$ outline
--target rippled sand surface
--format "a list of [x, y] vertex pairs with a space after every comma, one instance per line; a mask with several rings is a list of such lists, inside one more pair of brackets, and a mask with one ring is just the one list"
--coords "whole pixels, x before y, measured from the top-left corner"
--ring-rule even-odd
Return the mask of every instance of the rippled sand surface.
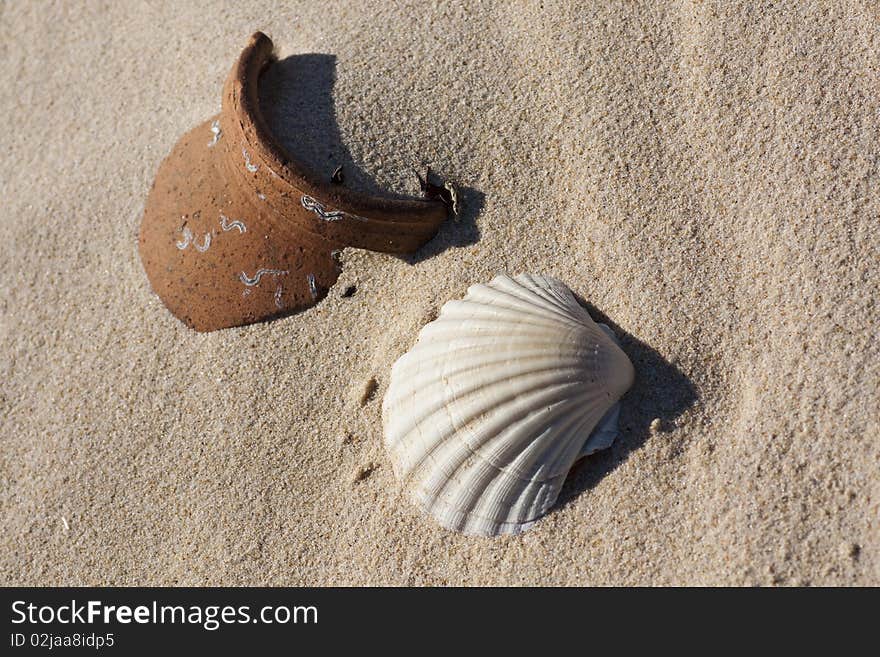
[[[749, 2], [545, 2], [541, 3], [246, 3], [157, 4], [137, 10], [127, 4], [5, 3], [0, 11], [0, 267], [0, 582], [21, 584], [880, 584], [880, 236], [880, 14], [873, 2], [800, 2], [783, 9]], [[382, 445], [380, 409], [391, 366], [443, 303], [499, 273], [547, 273], [567, 283], [619, 336], [637, 371], [637, 384], [623, 401], [622, 434], [613, 448], [577, 465], [555, 509], [525, 535], [488, 540], [449, 534], [417, 511], [396, 481]], [[160, 162], [183, 133], [219, 110], [220, 85], [252, 30], [271, 35], [282, 59], [263, 79], [262, 103], [273, 128], [288, 148], [321, 172], [343, 164], [348, 185], [389, 194], [416, 194], [411, 168], [429, 166], [462, 188], [463, 214], [411, 259], [346, 250], [343, 275], [324, 302], [296, 317], [203, 335], [185, 329], [152, 293], [138, 259], [135, 239], [148, 190]]]

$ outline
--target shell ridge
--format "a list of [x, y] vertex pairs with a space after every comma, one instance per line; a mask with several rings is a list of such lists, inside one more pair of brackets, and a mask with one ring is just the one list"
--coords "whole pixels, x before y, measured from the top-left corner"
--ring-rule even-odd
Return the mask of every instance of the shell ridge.
[[579, 326], [585, 324], [580, 318], [568, 313], [555, 312], [551, 313], [532, 304], [521, 303], [527, 307], [519, 307], [496, 297], [490, 302], [469, 297], [458, 301], [449, 302], [442, 307], [438, 320], [448, 322], [458, 322], [464, 319], [469, 319], [471, 314], [482, 317], [494, 316], [500, 319], [505, 319], [513, 324], [518, 324], [524, 321], [528, 323], [540, 325], [552, 325], [558, 323], [570, 324]]
[[[465, 513], [455, 509], [445, 500], [437, 499], [428, 501], [420, 497], [417, 492], [412, 495], [418, 506], [425, 512], [432, 516], [442, 527], [455, 531], [460, 531], [468, 535], [482, 535], [493, 536], [501, 534], [518, 534], [530, 527], [533, 522], [546, 514], [555, 501], [562, 486], [562, 482], [538, 482], [524, 489], [531, 512], [527, 515], [530, 519], [524, 522], [506, 518], [486, 518], [475, 512]], [[451, 514], [435, 513], [438, 510], [452, 512]]]
[[[558, 307], [554, 299], [550, 298], [545, 294], [546, 288], [536, 283], [521, 274], [515, 278], [504, 276], [496, 277], [488, 287], [498, 290], [515, 297], [527, 303], [551, 310]], [[567, 310], [565, 307], [560, 309]]]
[[543, 307], [555, 308], [567, 314], [574, 312], [580, 317], [583, 310], [574, 297], [570, 290], [555, 279], [548, 277], [534, 277], [530, 275], [523, 274], [513, 279], [507, 277], [506, 281], [501, 281], [498, 288], [520, 298], [524, 301]]
[[[533, 460], [558, 436], [570, 434], [569, 428], [575, 424], [580, 424], [579, 418], [573, 417], [560, 422], [560, 417], [564, 417], [572, 405], [557, 401], [552, 411], [548, 410], [544, 417], [536, 420], [532, 415], [497, 432], [489, 432], [486, 441], [482, 441], [475, 447], [472, 442], [465, 440], [458, 441], [461, 445], [454, 450], [458, 453], [454, 461], [440, 466], [447, 478], [445, 482], [440, 481], [429, 487], [439, 496], [443, 495], [446, 488], [452, 480], [461, 481], [470, 476], [470, 472], [460, 472], [467, 463], [471, 469], [484, 465], [497, 471], [497, 476], [503, 476], [513, 484], [526, 485], [532, 482], [544, 480], [528, 475], [528, 469], [524, 467], [515, 467], [517, 462]], [[522, 450], [512, 446], [506, 438], [512, 433], [528, 431], [529, 427], [521, 425], [531, 423], [539, 423], [542, 420], [550, 421], [550, 427]], [[486, 447], [491, 443], [495, 450], [490, 457], [485, 455]], [[430, 477], [421, 479], [423, 489], [431, 481]], [[471, 485], [467, 490], [482, 490], [482, 486], [478, 487]]]
[[548, 450], [556, 445], [566, 445], [564, 452], [577, 454], [584, 440], [581, 435], [585, 420], [576, 416], [571, 416], [561, 423], [557, 421], [519, 453], [505, 454], [508, 459], [506, 463], [490, 462], [488, 466], [496, 469], [496, 474], [489, 483], [481, 487], [482, 490], [475, 505], [468, 510], [482, 517], [497, 518], [506, 504], [508, 510], [502, 514], [508, 522], [523, 522], [533, 519], [535, 514], [532, 504], [534, 500], [524, 501], [528, 499], [527, 494], [534, 484], [551, 484], [560, 478], [564, 479], [574, 462], [574, 456], [564, 469], [547, 477], [540, 476], [523, 477], [521, 472], [535, 472], [535, 467], [524, 467], [523, 463], [538, 463]]
[[602, 399], [598, 399], [596, 405], [592, 406], [589, 413], [584, 413], [578, 425], [573, 429], [572, 434], [575, 439], [564, 445], [558, 445], [556, 450], [548, 453], [548, 471], [562, 475], [563, 469], [566, 476], [574, 464], [579, 460], [581, 451], [605, 413], [617, 402], [612, 400], [605, 406], [601, 405]]
[[[596, 333], [594, 338], [593, 334], [582, 336], [585, 339], [560, 341], [558, 336], [542, 338], [529, 333], [511, 334], [506, 335], [499, 331], [475, 332], [469, 335], [456, 332], [437, 329], [430, 334], [431, 339], [417, 344], [411, 351], [406, 354], [408, 360], [420, 356], [424, 353], [443, 353], [443, 349], [456, 351], [464, 344], [471, 345], [480, 345], [489, 341], [497, 346], [498, 340], [504, 340], [504, 347], [520, 349], [522, 345], [546, 345], [554, 350], [562, 350], [569, 351], [576, 350], [595, 349], [596, 345], [603, 343]], [[456, 341], [455, 350], [452, 349], [451, 341]], [[435, 343], [441, 341], [439, 345]]]
[[557, 322], [571, 323], [580, 326], [585, 324], [579, 316], [554, 314], [549, 316], [546, 312], [527, 312], [501, 304], [488, 304], [468, 298], [462, 300], [446, 302], [438, 319], [458, 321], [469, 319], [485, 318], [518, 323], [524, 323], [524, 314], [532, 321], [525, 321], [526, 324], [545, 327]]
[[541, 316], [536, 309], [540, 308], [553, 315], [570, 321], [574, 319], [568, 310], [563, 311], [554, 305], [543, 302], [539, 304], [525, 300], [505, 290], [482, 285], [477, 293], [472, 293], [473, 287], [468, 293], [464, 300], [475, 301], [492, 306], [498, 306]]
[[[418, 410], [421, 416], [416, 422], [426, 418], [441, 407], [448, 405], [452, 386], [448, 376], [443, 373], [436, 375], [428, 370], [425, 380], [425, 384], [419, 387], [419, 392], [439, 386], [439, 391], [444, 393], [433, 400], [427, 401], [421, 406], [413, 406], [410, 398], [415, 394], [411, 391], [401, 390], [394, 386], [390, 386], [383, 402], [384, 407], [390, 409], [406, 401], [408, 408], [408, 415], [414, 416]], [[505, 380], [498, 385], [508, 389], [511, 382], [523, 378], [560, 370], [572, 374], [561, 383], [565, 385], [586, 384], [586, 380], [578, 376], [584, 368], [575, 365], [565, 368], [546, 366], [505, 373]], [[456, 401], [462, 401], [466, 398], [485, 389], [485, 383], [479, 380], [471, 383], [469, 387], [461, 387], [455, 390]], [[538, 381], [530, 381], [530, 387], [521, 391], [521, 393], [513, 392], [507, 394], [499, 400], [499, 405], [506, 403], [518, 394], [526, 395], [536, 387], [545, 384], [548, 377], [540, 376]], [[418, 373], [407, 372], [409, 382], [418, 382]], [[549, 377], [551, 381], [555, 377]]]
[[[443, 346], [448, 346], [449, 341], [454, 340], [461, 342], [467, 341], [484, 342], [488, 339], [510, 342], [511, 346], [529, 342], [548, 345], [561, 345], [560, 336], [546, 336], [548, 332], [546, 328], [542, 331], [533, 328], [529, 325], [520, 326], [516, 332], [504, 331], [502, 322], [493, 323], [487, 322], [474, 322], [470, 324], [471, 329], [467, 332], [456, 330], [451, 326], [435, 326], [422, 342], [416, 344], [412, 351], [423, 349], [425, 344], [430, 342], [443, 341]], [[594, 336], [583, 327], [572, 325], [569, 327], [557, 329], [554, 333], [567, 333], [573, 336], [578, 332], [584, 331], [583, 339], [566, 341], [580, 347], [586, 342], [599, 342], [598, 335]]]
[[[386, 446], [396, 461], [401, 465], [400, 469], [407, 479], [428, 459], [436, 452], [441, 445], [451, 438], [465, 426], [469, 426], [472, 422], [485, 414], [476, 403], [474, 408], [469, 410], [469, 415], [457, 423], [452, 416], [447, 414], [446, 421], [438, 424], [434, 440], [406, 441], [414, 433], [421, 437], [424, 421], [417, 422], [408, 426], [405, 431], [395, 431], [393, 427], [386, 426]], [[547, 397], [546, 402], [551, 404], [554, 398], [550, 395], [557, 396], [564, 392], [564, 386], [558, 386], [548, 391], [545, 389], [543, 393]], [[426, 420], [442, 412], [442, 407], [428, 416]], [[408, 449], [401, 446], [405, 443], [408, 445]], [[541, 388], [540, 384], [534, 388]]]
[[[447, 379], [457, 378], [471, 372], [478, 373], [485, 370], [504, 370], [505, 376], [513, 376], [528, 372], [534, 372], [556, 368], [563, 370], [585, 369], [583, 365], [584, 358], [578, 354], [561, 354], [557, 360], [543, 351], [537, 351], [522, 357], [513, 362], [506, 354], [501, 354], [489, 360], [479, 361], [480, 350], [474, 350], [468, 359], [462, 359], [453, 367], [443, 371], [443, 377]], [[427, 387], [433, 381], [437, 380], [436, 374], [430, 371], [417, 372], [404, 369], [400, 373], [409, 376], [412, 388]], [[426, 359], [429, 363], [436, 363], [439, 367], [443, 362], [441, 358]], [[543, 363], [539, 368], [538, 363]]]
[[[517, 379], [555, 371], [560, 378], [566, 378], [565, 383], [589, 383], [588, 375], [576, 361], [566, 364], [558, 364], [544, 357], [539, 357], [519, 363], [517, 369], [508, 368], [504, 361], [488, 363], [480, 366], [470, 366], [442, 373], [442, 377], [438, 378], [433, 372], [427, 371], [423, 373], [411, 372], [409, 376], [412, 390], [417, 391], [420, 396], [427, 397], [431, 392], [445, 393], [449, 387], [455, 389], [458, 397], [469, 395], [486, 387], [485, 379], [496, 374], [504, 377], [508, 383]], [[445, 405], [445, 401], [439, 401], [432, 407], [414, 406], [408, 398], [412, 396], [413, 392], [402, 393], [405, 397], [400, 397], [398, 391], [392, 391], [390, 396], [386, 393], [388, 409], [402, 402], [407, 402], [410, 408], [409, 413], [413, 415], [420, 410], [428, 415], [439, 404]], [[449, 395], [443, 393], [443, 399], [446, 400]]]
[[[442, 430], [438, 430], [436, 439], [414, 460], [408, 458], [409, 467], [403, 468], [408, 479], [432, 457], [443, 444], [450, 440], [455, 440], [454, 436], [464, 431], [468, 427], [472, 427], [466, 437], [457, 439], [484, 461], [490, 462], [475, 452], [479, 446], [500, 432], [493, 428], [501, 421], [496, 417], [486, 418], [485, 424], [475, 431], [472, 426], [473, 420], [481, 418], [487, 413], [479, 406], [470, 410], [468, 417], [463, 417], [461, 422], [457, 423], [452, 418]], [[552, 405], [560, 400], [555, 398], [565, 392], [569, 384], [561, 384], [551, 389], [540, 390], [540, 383], [529, 391], [533, 396], [530, 402], [534, 405]], [[534, 413], [533, 405], [519, 408], [516, 415], [505, 419], [512, 425], [518, 422], [525, 416]], [[413, 429], [411, 429], [393, 444], [386, 442], [391, 450], [395, 444], [399, 444]], [[575, 396], [564, 403], [575, 405], [582, 400]], [[489, 437], [476, 442], [473, 438], [487, 434]], [[505, 403], [512, 403], [516, 401], [516, 396], [511, 396]], [[493, 416], [501, 415], [496, 411]]]
[[[581, 381], [567, 381], [547, 388], [547, 376], [539, 376], [526, 372], [520, 376], [507, 378], [507, 384], [520, 378], [531, 377], [529, 387], [509, 392], [499, 399], [471, 401], [470, 398], [481, 393], [485, 385], [477, 384], [468, 389], [458, 389], [455, 396], [456, 403], [467, 400], [473, 406], [467, 410], [468, 415], [463, 416], [458, 424], [450, 418], [449, 428], [452, 432], [460, 431], [474, 419], [486, 415], [489, 411], [497, 415], [498, 409], [516, 401], [520, 398], [526, 398], [537, 390], [550, 397], [567, 392], [570, 388], [582, 385]], [[439, 413], [447, 409], [450, 391], [448, 384], [438, 380], [432, 387], [438, 387], [443, 394], [438, 396], [432, 403], [426, 402], [423, 406], [412, 405], [412, 400], [402, 398], [401, 402], [410, 401], [408, 412], [401, 418], [401, 422], [394, 425], [387, 424], [386, 445], [392, 446], [403, 439], [419, 426], [427, 423]], [[396, 393], [392, 393], [391, 400], [387, 407], [389, 411], [398, 405]], [[437, 441], [445, 440], [448, 436], [444, 434], [437, 436]], [[551, 368], [541, 372], [553, 372]], [[396, 440], [390, 433], [399, 436]]]

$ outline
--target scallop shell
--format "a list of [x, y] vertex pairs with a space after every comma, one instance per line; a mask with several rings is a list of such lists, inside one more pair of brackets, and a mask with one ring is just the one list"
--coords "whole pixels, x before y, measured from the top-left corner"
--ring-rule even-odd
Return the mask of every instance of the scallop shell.
[[487, 285], [473, 285], [463, 300], [445, 303], [437, 320], [424, 327], [415, 346], [395, 363], [383, 405], [385, 444], [398, 478], [404, 481], [415, 502], [447, 529], [484, 536], [524, 531], [554, 504], [569, 470], [578, 458], [609, 446], [615, 438], [620, 399], [634, 381], [634, 368], [607, 328], [595, 323], [566, 286], [553, 278], [523, 274], [514, 278], [500, 274]]

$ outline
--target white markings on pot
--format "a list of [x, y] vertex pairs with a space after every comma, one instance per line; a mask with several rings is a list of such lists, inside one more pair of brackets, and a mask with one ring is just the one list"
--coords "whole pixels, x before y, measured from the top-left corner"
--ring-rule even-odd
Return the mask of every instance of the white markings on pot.
[[329, 222], [338, 221], [347, 218], [359, 221], [367, 221], [366, 218], [344, 212], [339, 210], [327, 211], [324, 205], [312, 197], [304, 194], [301, 198], [301, 203], [304, 208], [316, 214], [324, 220]]
[[175, 243], [177, 248], [180, 250], [184, 250], [189, 246], [192, 241], [193, 237], [192, 232], [187, 226], [182, 230], [183, 236], [183, 240]]
[[222, 135], [222, 129], [221, 131], [219, 120], [214, 120], [211, 125], [210, 129], [213, 136], [211, 141], [208, 143], [208, 147], [212, 147], [216, 145]]
[[264, 275], [270, 275], [277, 276], [289, 274], [288, 270], [284, 270], [260, 268], [256, 272], [253, 277], [249, 277], [243, 270], [238, 277], [245, 286], [252, 287], [257, 286]]
[[175, 241], [175, 246], [180, 250], [184, 250], [192, 244], [197, 251], [204, 253], [210, 247], [212, 236], [210, 232], [205, 234], [201, 245], [194, 242], [194, 237], [190, 227], [185, 227], [182, 229], [183, 241]]
[[245, 167], [249, 172], [254, 173], [258, 170], [259, 166], [251, 163], [249, 154], [245, 148], [242, 148], [242, 153], [244, 157], [245, 163]]
[[313, 299], [317, 298], [317, 293], [316, 282], [314, 274], [310, 273], [307, 276], [308, 283], [310, 292]]
[[220, 214], [220, 224], [223, 231], [227, 232], [231, 230], [236, 229], [241, 233], [245, 233], [247, 230], [246, 225], [242, 221], [238, 220], [234, 220], [230, 221], [226, 215]]
[[202, 245], [195, 243], [193, 245], [198, 252], [203, 253], [207, 251], [211, 244], [212, 237], [211, 233], [206, 233], [204, 236], [204, 240]]
[[301, 199], [301, 203], [304, 208], [313, 212], [326, 221], [337, 221], [343, 219], [345, 215], [342, 211], [335, 211], [327, 212], [323, 204], [322, 204], [312, 197], [304, 194]]

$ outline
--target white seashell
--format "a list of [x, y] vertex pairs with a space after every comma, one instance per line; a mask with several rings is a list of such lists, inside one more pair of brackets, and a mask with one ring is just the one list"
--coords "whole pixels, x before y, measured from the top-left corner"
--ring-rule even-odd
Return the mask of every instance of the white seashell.
[[634, 368], [607, 328], [596, 324], [563, 283], [549, 277], [524, 275], [513, 278], [501, 274], [487, 285], [473, 285], [463, 300], [445, 303], [437, 320], [424, 327], [415, 346], [395, 363], [382, 407], [386, 446], [397, 476], [404, 481], [416, 503], [447, 528], [471, 534], [490, 535], [521, 532], [553, 506], [569, 470], [578, 458], [609, 446], [617, 435], [618, 401], [634, 382]]

